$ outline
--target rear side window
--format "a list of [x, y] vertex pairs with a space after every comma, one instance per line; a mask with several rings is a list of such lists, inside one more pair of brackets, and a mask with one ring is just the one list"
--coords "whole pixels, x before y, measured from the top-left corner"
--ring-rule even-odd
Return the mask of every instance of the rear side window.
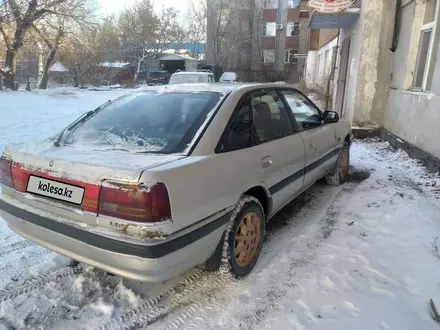
[[250, 99], [248, 95], [240, 104], [238, 108], [232, 117], [221, 143], [219, 146], [219, 150], [220, 152], [236, 150], [246, 148], [253, 145], [255, 143], [256, 139], [255, 133], [252, 121], [253, 121], [251, 114]]
[[184, 152], [202, 126], [206, 124], [210, 112], [215, 108], [222, 98], [220, 94], [211, 92], [207, 93], [158, 93], [153, 91], [132, 93], [118, 99], [98, 112], [84, 123], [76, 128], [66, 137], [65, 144], [102, 150], [113, 150], [117, 149], [129, 151], [170, 154]]
[[280, 98], [275, 90], [264, 90], [252, 92], [243, 99], [234, 113], [225, 131], [217, 148], [218, 152], [232, 151], [250, 147], [256, 144], [261, 143], [286, 136], [291, 134], [295, 131], [292, 120], [283, 102]]
[[271, 90], [267, 91], [252, 92], [251, 96], [253, 115], [253, 121], [259, 140], [262, 142], [282, 137], [293, 133], [294, 131], [293, 125], [286, 108], [275, 90]]

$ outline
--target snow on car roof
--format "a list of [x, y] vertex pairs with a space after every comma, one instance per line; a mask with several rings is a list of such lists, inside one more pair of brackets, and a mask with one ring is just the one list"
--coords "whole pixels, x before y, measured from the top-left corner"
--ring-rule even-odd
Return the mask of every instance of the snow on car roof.
[[[154, 90], [161, 93], [178, 92], [212, 92], [223, 93], [225, 94], [237, 90], [242, 89], [246, 89], [250, 87], [265, 88], [273, 88], [280, 87], [280, 83], [193, 83], [191, 84], [177, 84], [169, 85], [151, 86], [145, 87], [144, 91], [145, 90]], [[282, 84], [287, 86], [294, 87], [287, 84]]]
[[175, 72], [174, 75], [195, 75], [193, 74], [200, 75], [207, 75], [212, 74], [212, 72], [200, 71], [182, 71], [178, 72]]

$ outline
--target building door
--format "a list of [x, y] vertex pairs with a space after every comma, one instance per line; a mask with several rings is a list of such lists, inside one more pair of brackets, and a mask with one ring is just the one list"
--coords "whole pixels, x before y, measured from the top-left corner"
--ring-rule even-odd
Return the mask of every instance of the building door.
[[336, 111], [342, 118], [343, 111], [346, 83], [348, 67], [349, 58], [350, 42], [352, 39], [348, 38], [343, 41], [340, 54], [339, 73], [337, 82], [336, 103]]

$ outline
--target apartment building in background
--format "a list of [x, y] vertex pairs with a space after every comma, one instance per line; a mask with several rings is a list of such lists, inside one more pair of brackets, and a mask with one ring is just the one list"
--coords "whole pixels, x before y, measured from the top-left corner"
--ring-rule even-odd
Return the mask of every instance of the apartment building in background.
[[305, 67], [309, 32], [308, 28], [309, 10], [307, 6], [307, 1], [291, 0], [208, 0], [207, 53], [207, 64], [221, 67], [222, 71], [236, 71], [242, 80], [247, 81], [283, 80], [293, 83], [299, 82], [303, 77]]

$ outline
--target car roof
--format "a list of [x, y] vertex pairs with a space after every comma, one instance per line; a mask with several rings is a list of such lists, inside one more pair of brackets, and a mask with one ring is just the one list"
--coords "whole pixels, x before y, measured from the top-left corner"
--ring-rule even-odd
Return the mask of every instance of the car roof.
[[229, 93], [234, 91], [243, 90], [247, 90], [255, 88], [275, 88], [286, 87], [290, 88], [295, 89], [294, 87], [285, 83], [193, 83], [189, 84], [177, 84], [169, 85], [151, 86], [145, 87], [145, 90], [155, 90], [159, 92], [165, 93], [170, 92], [208, 92]]
[[192, 71], [182, 71], [180, 72], [176, 72], [172, 75], [195, 75], [193, 74], [202, 75], [208, 75], [212, 74], [212, 72], [208, 72]]
[[222, 77], [225, 76], [236, 76], [238, 75], [234, 72], [230, 72], [228, 71], [226, 72], [225, 72], [221, 75]]

